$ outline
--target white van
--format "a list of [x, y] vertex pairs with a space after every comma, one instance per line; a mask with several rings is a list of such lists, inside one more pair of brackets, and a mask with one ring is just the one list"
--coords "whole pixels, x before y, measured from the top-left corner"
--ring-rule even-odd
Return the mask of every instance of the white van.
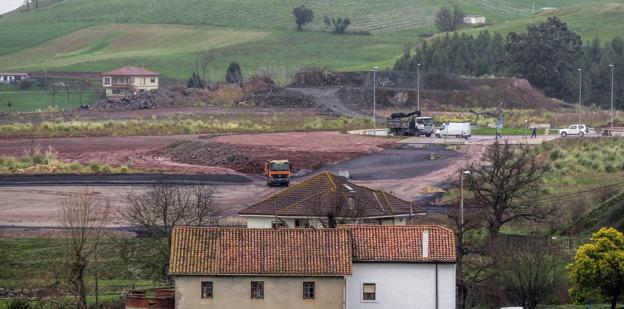
[[463, 138], [467, 139], [471, 137], [471, 127], [470, 123], [451, 123], [453, 122], [447, 124], [443, 124], [440, 128], [435, 131], [435, 136], [439, 138], [444, 137], [452, 137]]

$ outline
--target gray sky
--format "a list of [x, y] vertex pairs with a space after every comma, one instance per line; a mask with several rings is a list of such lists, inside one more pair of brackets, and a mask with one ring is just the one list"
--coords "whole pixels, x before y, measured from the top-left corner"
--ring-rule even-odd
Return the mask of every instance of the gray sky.
[[20, 6], [21, 3], [23, 3], [23, 0], [0, 0], [0, 14], [2, 14], [13, 10]]

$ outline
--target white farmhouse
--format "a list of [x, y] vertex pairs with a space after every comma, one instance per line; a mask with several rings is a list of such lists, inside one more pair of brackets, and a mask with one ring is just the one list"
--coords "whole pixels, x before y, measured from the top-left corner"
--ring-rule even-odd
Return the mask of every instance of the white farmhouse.
[[102, 74], [102, 84], [106, 92], [106, 96], [121, 96], [128, 92], [136, 92], [154, 90], [158, 89], [159, 85], [159, 74], [142, 68], [134, 67], [125, 67], [103, 73]]
[[22, 80], [25, 80], [30, 79], [30, 75], [28, 73], [20, 72], [0, 72], [0, 84], [13, 84], [14, 82], [18, 82]]

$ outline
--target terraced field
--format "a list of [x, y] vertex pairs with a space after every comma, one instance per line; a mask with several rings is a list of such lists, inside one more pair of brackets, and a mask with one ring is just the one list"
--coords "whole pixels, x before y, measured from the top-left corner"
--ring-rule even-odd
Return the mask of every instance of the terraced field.
[[[31, 12], [14, 12], [0, 18], [0, 70], [15, 70], [38, 71], [47, 70], [100, 72], [124, 65], [144, 66], [162, 73], [165, 78], [186, 79], [194, 67], [195, 53], [200, 50], [215, 49], [217, 56], [209, 71], [210, 79], [222, 79], [225, 69], [231, 60], [240, 62], [246, 75], [259, 70], [270, 72], [277, 80], [285, 80], [292, 72], [304, 67], [324, 67], [341, 70], [355, 70], [368, 69], [373, 66], [390, 67], [405, 45], [418, 42], [420, 33], [433, 31], [434, 15], [441, 6], [450, 4], [445, 0], [177, 0], [61, 0], [49, 6]], [[459, 0], [453, 2], [459, 5], [469, 14], [484, 15], [493, 25], [484, 28], [464, 30], [474, 32], [486, 29], [503, 32], [524, 30], [527, 24], [553, 14], [560, 15], [588, 40], [597, 34], [607, 39], [624, 31], [624, 25], [621, 21], [623, 8], [613, 0], [535, 0], [535, 6], [540, 14], [531, 18], [532, 0]], [[347, 17], [351, 19], [350, 31], [369, 32], [373, 35], [335, 35], [321, 31], [324, 27], [322, 20], [324, 16]], [[296, 32], [291, 9], [303, 3], [314, 10], [316, 18], [303, 32]], [[542, 8], [557, 8], [544, 13]]]

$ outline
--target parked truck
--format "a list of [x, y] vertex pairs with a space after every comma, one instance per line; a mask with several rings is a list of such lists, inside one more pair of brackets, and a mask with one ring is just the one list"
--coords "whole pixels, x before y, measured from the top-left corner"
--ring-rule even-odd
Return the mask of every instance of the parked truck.
[[393, 113], [386, 121], [389, 135], [400, 136], [417, 136], [424, 135], [428, 137], [431, 137], [434, 131], [433, 119], [430, 117], [423, 117], [420, 111], [416, 111], [411, 113]]
[[264, 167], [264, 172], [267, 179], [267, 186], [289, 186], [291, 175], [292, 177], [292, 163], [288, 160], [270, 160], [265, 162]]

